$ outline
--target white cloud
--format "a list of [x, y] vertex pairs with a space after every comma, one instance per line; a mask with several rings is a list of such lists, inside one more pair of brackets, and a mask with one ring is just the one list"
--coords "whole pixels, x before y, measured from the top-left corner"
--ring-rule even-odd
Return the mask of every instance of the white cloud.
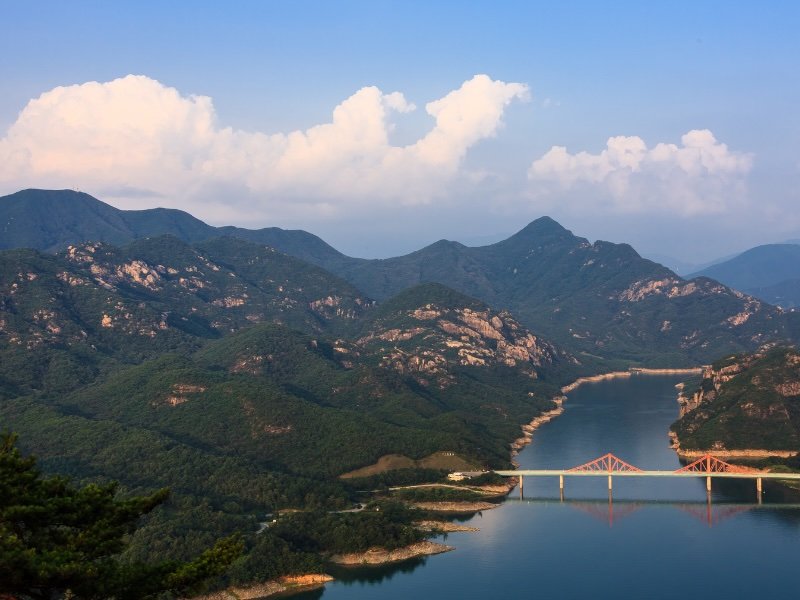
[[[136, 198], [151, 194], [163, 196], [173, 204], [208, 215], [212, 196], [219, 210], [238, 209], [232, 198], [221, 198], [224, 189], [262, 200], [261, 208], [271, 214], [313, 205], [328, 213], [365, 203], [426, 203], [445, 192], [460, 174], [465, 153], [479, 141], [494, 136], [502, 124], [503, 112], [514, 99], [527, 100], [527, 85], [493, 80], [478, 74], [444, 97], [425, 106], [436, 123], [425, 136], [409, 146], [392, 146], [389, 141], [394, 116], [416, 109], [400, 92], [386, 93], [375, 87], [363, 87], [334, 108], [331, 121], [302, 131], [270, 134], [237, 130], [219, 125], [211, 98], [184, 94], [148, 77], [131, 75], [108, 82], [58, 87], [29, 102], [0, 143], [0, 185], [8, 191], [23, 187], [80, 187], [86, 190], [137, 190]], [[276, 203], [275, 198], [292, 202]]]
[[569, 199], [573, 209], [608, 210], [625, 213], [644, 212], [668, 212], [687, 216], [722, 212], [744, 200], [746, 176], [752, 167], [752, 155], [731, 150], [708, 130], [692, 130], [681, 137], [681, 145], [659, 143], [650, 149], [639, 136], [620, 136], [609, 138], [606, 148], [596, 155], [583, 151], [572, 155], [563, 146], [555, 146], [531, 165], [528, 174], [534, 197], [543, 200]]

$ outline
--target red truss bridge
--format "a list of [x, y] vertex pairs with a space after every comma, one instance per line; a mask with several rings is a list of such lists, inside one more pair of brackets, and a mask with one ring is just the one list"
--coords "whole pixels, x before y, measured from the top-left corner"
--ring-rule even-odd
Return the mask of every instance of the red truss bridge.
[[787, 480], [800, 480], [800, 473], [774, 473], [730, 464], [709, 454], [704, 455], [693, 462], [675, 471], [653, 470], [643, 470], [609, 453], [608, 453], [591, 461], [575, 467], [561, 470], [499, 470], [493, 472], [504, 477], [515, 477], [519, 479], [520, 494], [523, 494], [524, 477], [558, 477], [560, 490], [563, 495], [565, 477], [607, 477], [609, 491], [612, 491], [613, 477], [656, 477], [679, 478], [706, 478], [706, 491], [711, 492], [711, 482], [713, 478], [738, 479], [750, 479], [755, 480], [759, 502], [762, 494], [762, 479]]

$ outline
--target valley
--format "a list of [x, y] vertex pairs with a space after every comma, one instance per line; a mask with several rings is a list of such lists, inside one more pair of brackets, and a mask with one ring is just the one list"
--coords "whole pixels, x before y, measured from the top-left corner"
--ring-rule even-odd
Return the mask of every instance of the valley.
[[[82, 193], [28, 190], [0, 199], [0, 221], [13, 225], [0, 253], [0, 429], [16, 432], [23, 452], [35, 454], [42, 469], [84, 482], [120, 481], [123, 496], [170, 488], [171, 500], [143, 521], [125, 554], [130, 560], [187, 559], [195, 549], [239, 530], [247, 550], [215, 586], [236, 587], [292, 575], [321, 573], [331, 557], [371, 556], [370, 561], [394, 560], [408, 547], [424, 548], [431, 531], [414, 524], [436, 519], [437, 509], [475, 511], [494, 507], [469, 487], [421, 489], [416, 485], [445, 481], [448, 471], [507, 469], [535, 428], [562, 413], [563, 396], [578, 384], [636, 372], [681, 373], [724, 356], [797, 341], [800, 324], [796, 316], [705, 277], [686, 280], [637, 254], [630, 246], [580, 238], [544, 216], [506, 240], [475, 249], [445, 240], [405, 256], [380, 261], [348, 258], [308, 232], [268, 229], [213, 228], [180, 211], [120, 211]], [[792, 389], [763, 407], [735, 409], [764, 418], [756, 425], [733, 416], [733, 401], [716, 386], [732, 365], [713, 364], [700, 385], [674, 429], [683, 450], [759, 447], [777, 451], [798, 447]], [[43, 214], [63, 214], [69, 205], [72, 217], [43, 221]], [[792, 378], [769, 371], [775, 382]]]

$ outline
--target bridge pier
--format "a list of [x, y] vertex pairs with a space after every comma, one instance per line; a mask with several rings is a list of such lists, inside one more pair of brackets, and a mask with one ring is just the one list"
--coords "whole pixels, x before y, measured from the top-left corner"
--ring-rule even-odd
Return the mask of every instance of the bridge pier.
[[756, 478], [757, 501], [760, 504], [762, 501], [762, 477]]
[[609, 492], [612, 491], [612, 476], [610, 475], [608, 475], [608, 488]]
[[706, 478], [706, 486], [707, 492], [711, 493], [711, 478], [712, 477], [708, 476]]
[[520, 498], [524, 498], [524, 485], [523, 476], [519, 474], [519, 494]]

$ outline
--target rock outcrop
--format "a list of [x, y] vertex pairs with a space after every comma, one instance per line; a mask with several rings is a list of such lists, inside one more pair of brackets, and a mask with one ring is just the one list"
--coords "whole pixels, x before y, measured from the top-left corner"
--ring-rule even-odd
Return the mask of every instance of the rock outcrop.
[[800, 355], [794, 348], [767, 346], [755, 353], [730, 357], [704, 369], [699, 384], [692, 386], [683, 386], [679, 394], [680, 418], [672, 427], [673, 447], [687, 457], [708, 451], [721, 456], [751, 458], [770, 456], [791, 457], [800, 451]]

